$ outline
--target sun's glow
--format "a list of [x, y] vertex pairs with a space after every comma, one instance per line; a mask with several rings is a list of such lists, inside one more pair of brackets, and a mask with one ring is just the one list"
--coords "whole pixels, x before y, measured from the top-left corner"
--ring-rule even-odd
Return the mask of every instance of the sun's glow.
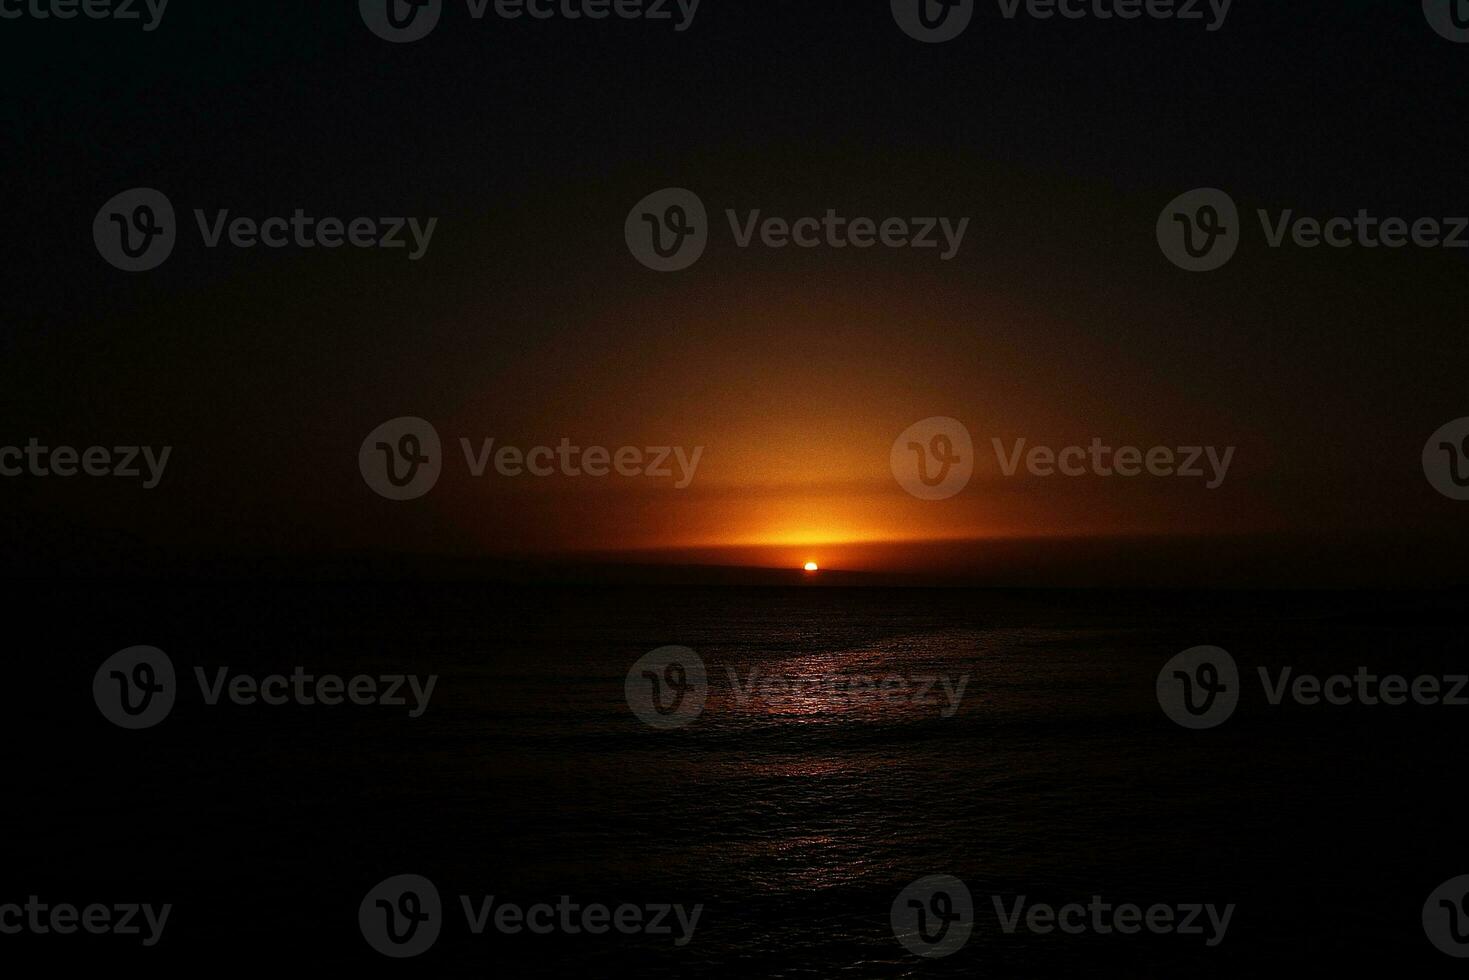
[[814, 572], [818, 570], [818, 564], [813, 561], [807, 561], [804, 566], [804, 570], [808, 572]]

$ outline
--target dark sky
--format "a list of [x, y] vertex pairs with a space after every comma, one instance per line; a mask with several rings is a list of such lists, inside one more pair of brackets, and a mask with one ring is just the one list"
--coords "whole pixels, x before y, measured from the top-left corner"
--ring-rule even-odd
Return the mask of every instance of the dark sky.
[[[886, 2], [704, 0], [689, 31], [662, 21], [472, 21], [459, 0], [425, 41], [392, 46], [365, 29], [355, 3], [172, 2], [156, 32], [117, 22], [0, 20], [6, 142], [2, 446], [37, 436], [56, 443], [174, 445], [168, 480], [147, 493], [105, 481], [1, 480], [9, 564], [103, 551], [197, 557], [415, 551], [432, 554], [833, 544], [859, 537], [1296, 534], [1334, 543], [1334, 561], [1376, 566], [1352, 540], [1427, 542], [1451, 566], [1463, 512], [1426, 485], [1418, 458], [1429, 432], [1469, 412], [1465, 370], [1469, 250], [1266, 249], [1254, 210], [1439, 218], [1469, 213], [1464, 187], [1469, 49], [1434, 35], [1417, 4], [1235, 1], [1222, 31], [1192, 23], [1005, 20], [989, 2], [960, 39], [923, 46], [899, 32]], [[887, 445], [909, 423], [935, 414], [961, 418], [977, 437], [1239, 446], [1231, 482], [1217, 491], [1050, 482], [1017, 489], [985, 473], [951, 506], [911, 500], [887, 474]], [[707, 446], [706, 478], [686, 493], [619, 485], [471, 483], [459, 468], [425, 501], [394, 505], [369, 493], [356, 469], [356, 447], [376, 424], [404, 414], [433, 419], [445, 437]], [[969, 216], [968, 239], [955, 261], [910, 251], [738, 250], [721, 234], [691, 271], [659, 276], [631, 260], [622, 223], [634, 201], [669, 185], [695, 189], [720, 225], [725, 207], [784, 215]], [[437, 216], [432, 251], [416, 264], [397, 251], [204, 250], [192, 228], [192, 208], [248, 215]], [[161, 269], [130, 276], [103, 263], [90, 240], [93, 215], [115, 193], [140, 185], [164, 190], [185, 220], [179, 248]], [[1170, 198], [1206, 185], [1228, 190], [1249, 228], [1237, 258], [1215, 274], [1185, 274], [1159, 254], [1153, 224]], [[921, 547], [884, 563], [923, 566]]]

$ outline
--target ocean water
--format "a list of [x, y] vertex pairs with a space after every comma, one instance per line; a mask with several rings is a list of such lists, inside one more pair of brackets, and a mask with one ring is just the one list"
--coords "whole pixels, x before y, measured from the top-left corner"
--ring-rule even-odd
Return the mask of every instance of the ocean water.
[[[221, 585], [33, 590], [12, 647], [17, 674], [6, 892], [72, 902], [153, 901], [175, 906], [163, 938], [151, 949], [114, 937], [6, 936], [6, 948], [53, 962], [189, 962], [204, 968], [325, 966], [370, 975], [887, 977], [1238, 974], [1246, 970], [1388, 964], [1433, 976], [1459, 965], [1425, 938], [1421, 907], [1436, 886], [1469, 870], [1459, 793], [1467, 706], [1269, 704], [1257, 671], [1467, 674], [1458, 595], [1400, 593], [1116, 593], [788, 588], [523, 588], [446, 584], [242, 587]], [[388, 705], [208, 705], [194, 677], [241, 673], [434, 674], [439, 679], [421, 717]], [[691, 934], [652, 935], [472, 932], [460, 899], [509, 903], [701, 908]], [[1093, 902], [1234, 907], [1224, 933], [1007, 930], [1003, 918], [1020, 906]], [[178, 703], [158, 726], [126, 732], [105, 720], [91, 697], [92, 674], [111, 652], [137, 643], [165, 650], [179, 674]], [[1160, 669], [1175, 653], [1203, 643], [1226, 648], [1240, 663], [1240, 707], [1220, 727], [1190, 732], [1165, 716], [1155, 690]], [[443, 904], [439, 937], [421, 956], [392, 960], [368, 945], [358, 908], [379, 881], [406, 873], [431, 880]], [[891, 910], [909, 884], [935, 874], [959, 878], [971, 893], [972, 929], [962, 947], [940, 958], [917, 956], [896, 937]], [[678, 728], [658, 729], [640, 720], [628, 697], [648, 683], [633, 667], [646, 653], [670, 645], [694, 651], [708, 674], [703, 709]]]

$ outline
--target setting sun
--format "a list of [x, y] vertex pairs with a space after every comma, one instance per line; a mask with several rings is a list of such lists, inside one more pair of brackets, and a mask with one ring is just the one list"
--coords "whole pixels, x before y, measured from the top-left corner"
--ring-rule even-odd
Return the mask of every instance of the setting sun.
[[804, 570], [808, 572], [813, 572], [818, 571], [818, 566], [816, 562], [812, 561], [807, 561], [804, 566]]

